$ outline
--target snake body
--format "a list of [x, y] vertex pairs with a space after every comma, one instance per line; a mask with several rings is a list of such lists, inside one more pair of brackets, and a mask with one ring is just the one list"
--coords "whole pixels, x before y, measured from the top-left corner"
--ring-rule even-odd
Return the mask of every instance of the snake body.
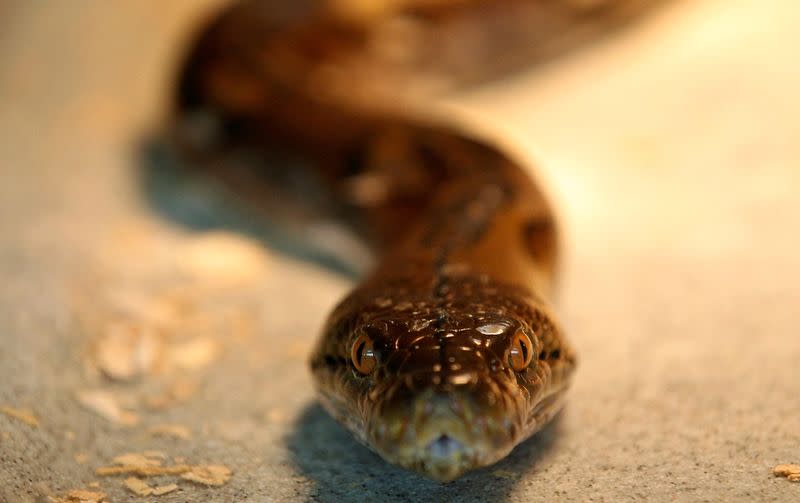
[[309, 360], [319, 397], [326, 410], [363, 442], [387, 460], [444, 482], [503, 458], [513, 447], [543, 427], [561, 408], [575, 368], [575, 353], [563, 333], [550, 304], [557, 258], [556, 224], [547, 201], [523, 166], [503, 150], [449, 122], [430, 118], [413, 106], [424, 93], [476, 81], [531, 57], [575, 26], [605, 25], [628, 16], [645, 2], [595, 2], [589, 7], [565, 0], [496, 0], [294, 1], [247, 1], [226, 9], [201, 33], [181, 71], [177, 115], [184, 123], [203, 114], [213, 114], [216, 134], [212, 140], [183, 125], [176, 136], [185, 150], [224, 151], [238, 145], [292, 152], [314, 166], [336, 197], [338, 210], [358, 228], [375, 249], [379, 265], [333, 310]]

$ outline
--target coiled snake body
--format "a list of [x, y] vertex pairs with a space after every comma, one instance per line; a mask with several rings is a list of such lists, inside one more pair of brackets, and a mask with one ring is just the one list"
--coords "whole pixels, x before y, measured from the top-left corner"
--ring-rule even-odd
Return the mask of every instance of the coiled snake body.
[[[246, 1], [226, 10], [201, 34], [181, 72], [179, 92], [177, 140], [186, 152], [226, 151], [237, 145], [290, 152], [308, 161], [336, 195], [337, 207], [373, 245], [380, 263], [333, 311], [311, 356], [311, 367], [322, 405], [358, 438], [389, 461], [442, 481], [452, 480], [468, 470], [493, 463], [545, 425], [561, 408], [575, 365], [575, 353], [563, 335], [549, 303], [557, 254], [556, 227], [548, 204], [524, 168], [502, 150], [446, 122], [427, 118], [417, 105], [419, 96], [483, 78], [571, 42], [565, 35], [626, 18], [646, 1], [578, 2], [563, 0], [466, 0], [326, 1]], [[185, 124], [209, 112], [215, 117], [217, 134], [212, 141]]]

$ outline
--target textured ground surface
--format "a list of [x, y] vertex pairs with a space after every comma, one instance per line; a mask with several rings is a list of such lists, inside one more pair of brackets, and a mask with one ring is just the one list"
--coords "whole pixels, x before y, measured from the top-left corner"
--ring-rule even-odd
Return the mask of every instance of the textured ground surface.
[[[794, 0], [700, 0], [683, 2], [603, 44], [479, 92], [454, 98], [450, 104], [543, 163], [542, 172], [559, 204], [569, 243], [561, 310], [583, 360], [568, 407], [557, 423], [498, 465], [443, 487], [389, 466], [358, 445], [316, 407], [303, 360], [328, 308], [348, 289], [350, 281], [318, 266], [263, 248], [250, 232], [193, 230], [180, 222], [210, 215], [241, 228], [252, 224], [219, 206], [218, 195], [201, 187], [175, 187], [143, 177], [137, 143], [162, 114], [168, 73], [188, 29], [215, 2], [5, 2], [0, 12], [0, 407], [31, 409], [38, 426], [0, 412], [0, 501], [31, 501], [81, 488], [107, 493], [112, 501], [458, 500], [463, 501], [800, 501], [800, 484], [771, 476], [773, 465], [800, 461], [800, 109], [797, 40], [800, 12]], [[173, 475], [147, 479], [152, 486], [178, 482], [178, 491], [142, 499], [123, 487], [124, 476], [100, 477], [93, 471], [119, 454], [161, 450], [165, 464], [224, 465], [234, 473], [221, 487], [207, 487]]]

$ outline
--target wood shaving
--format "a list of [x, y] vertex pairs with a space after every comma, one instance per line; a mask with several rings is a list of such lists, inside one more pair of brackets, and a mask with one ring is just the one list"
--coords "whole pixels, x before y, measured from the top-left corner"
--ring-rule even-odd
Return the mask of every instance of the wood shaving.
[[32, 411], [28, 409], [18, 409], [6, 406], [0, 407], [0, 412], [10, 417], [23, 422], [33, 427], [39, 427], [39, 421]]
[[100, 503], [104, 501], [107, 496], [105, 493], [97, 491], [91, 491], [80, 489], [68, 491], [67, 496], [59, 497], [48, 496], [49, 500], [54, 503]]
[[127, 489], [136, 494], [140, 496], [148, 496], [152, 494], [153, 490], [147, 483], [140, 479], [135, 477], [129, 477], [124, 481], [124, 485]]
[[127, 453], [125, 454], [114, 457], [112, 461], [115, 465], [128, 466], [143, 466], [147, 467], [152, 466], [160, 466], [164, 463], [156, 456], [147, 456], [146, 453]]
[[214, 232], [193, 240], [186, 246], [181, 248], [177, 255], [178, 267], [200, 280], [222, 286], [235, 285], [257, 281], [267, 270], [267, 258], [263, 248], [241, 237], [230, 234]]
[[178, 485], [173, 483], [165, 485], [159, 486], [154, 487], [152, 491], [152, 495], [158, 496], [172, 492], [178, 489]]
[[155, 436], [167, 436], [186, 440], [191, 438], [191, 430], [186, 426], [179, 424], [161, 424], [159, 425], [154, 425], [148, 429], [148, 434]]
[[85, 452], [79, 452], [74, 455], [74, 459], [76, 463], [81, 464], [82, 464], [86, 463], [89, 459], [89, 454]]
[[106, 476], [126, 474], [138, 475], [144, 477], [164, 475], [180, 475], [190, 471], [193, 468], [189, 465], [181, 464], [180, 465], [164, 466], [149, 466], [145, 465], [125, 466], [112, 466], [100, 467], [95, 470], [95, 474], [102, 476]]
[[145, 401], [148, 408], [155, 410], [160, 410], [188, 400], [196, 391], [198, 387], [197, 383], [190, 379], [184, 378], [180, 378], [175, 381], [165, 390], [161, 393], [157, 395], [147, 397]]
[[68, 501], [73, 501], [83, 503], [98, 503], [104, 501], [107, 496], [105, 493], [97, 491], [79, 490], [71, 490], [67, 495]]
[[135, 288], [116, 288], [106, 292], [105, 296], [115, 315], [137, 320], [151, 326], [162, 326], [167, 325], [180, 316], [180, 307], [169, 299], [155, 296], [148, 292]]
[[123, 409], [118, 402], [116, 397], [110, 392], [102, 390], [85, 390], [77, 393], [77, 397], [80, 403], [90, 410], [112, 422], [126, 426], [132, 426], [138, 423], [139, 419], [138, 415]]
[[218, 341], [209, 337], [200, 337], [184, 342], [172, 344], [168, 349], [168, 358], [170, 363], [182, 369], [197, 369], [206, 366], [214, 360], [221, 351], [221, 347]]
[[115, 380], [126, 381], [152, 371], [161, 351], [161, 340], [154, 332], [143, 325], [130, 322], [117, 322], [107, 328], [104, 335], [97, 345], [95, 353], [96, 363], [102, 372], [108, 377]]
[[181, 463], [170, 466], [163, 466], [159, 458], [163, 453], [156, 451], [141, 453], [129, 453], [120, 455], [113, 458], [114, 466], [107, 466], [96, 468], [95, 473], [100, 476], [130, 475], [123, 483], [130, 491], [143, 496], [152, 494], [159, 495], [177, 490], [175, 483], [162, 486], [151, 486], [139, 478], [170, 475], [179, 476], [183, 479], [208, 486], [222, 486], [232, 477], [232, 472], [228, 467], [221, 465], [193, 465], [185, 464], [183, 458], [175, 458], [175, 461]]
[[800, 482], [800, 465], [794, 464], [782, 464], [774, 467], [773, 470], [773, 474], [776, 476], [782, 476], [793, 482]]
[[181, 478], [204, 485], [211, 486], [220, 486], [225, 484], [230, 478], [232, 473], [230, 469], [225, 466], [219, 465], [202, 465], [202, 466], [193, 466], [189, 472], [181, 474]]

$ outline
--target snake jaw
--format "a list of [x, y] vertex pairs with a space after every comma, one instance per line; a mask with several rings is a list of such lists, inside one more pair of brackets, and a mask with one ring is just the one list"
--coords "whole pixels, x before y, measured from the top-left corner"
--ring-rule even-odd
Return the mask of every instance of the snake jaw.
[[378, 405], [367, 414], [366, 425], [368, 444], [387, 460], [440, 482], [448, 482], [475, 468], [487, 465], [506, 455], [517, 441], [516, 430], [508, 428], [508, 423], [503, 414], [515, 412], [499, 408], [487, 409], [486, 402], [481, 400], [480, 395], [487, 395], [485, 388], [472, 386], [445, 389], [432, 387], [418, 393], [402, 386], [391, 394], [392, 399]]

